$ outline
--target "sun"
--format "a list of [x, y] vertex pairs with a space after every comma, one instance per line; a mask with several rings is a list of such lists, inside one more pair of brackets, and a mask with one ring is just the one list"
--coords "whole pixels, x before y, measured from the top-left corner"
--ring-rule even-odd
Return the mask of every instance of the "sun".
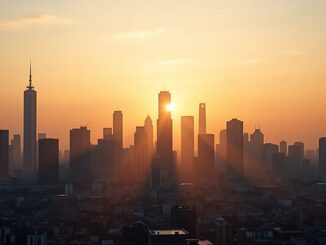
[[167, 104], [166, 106], [166, 110], [171, 112], [175, 109], [174, 108], [173, 104]]

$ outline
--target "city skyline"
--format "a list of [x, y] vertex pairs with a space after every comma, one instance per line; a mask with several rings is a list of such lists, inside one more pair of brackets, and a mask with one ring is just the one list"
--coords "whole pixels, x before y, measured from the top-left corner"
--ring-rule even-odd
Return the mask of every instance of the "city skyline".
[[205, 102], [207, 107], [207, 131], [216, 135], [225, 127], [225, 121], [235, 117], [244, 121], [244, 131], [250, 133], [260, 126], [266, 137], [266, 142], [278, 142], [284, 138], [289, 142], [303, 141], [308, 148], [317, 148], [318, 136], [323, 135], [326, 117], [323, 111], [325, 84], [325, 31], [325, 1], [281, 1], [236, 1], [188, 1], [148, 3], [144, 1], [97, 1], [96, 5], [88, 1], [70, 2], [63, 5], [61, 1], [50, 3], [35, 0], [30, 5], [23, 2], [0, 2], [1, 9], [7, 10], [0, 14], [0, 34], [3, 49], [0, 64], [3, 69], [0, 79], [6, 86], [2, 86], [0, 114], [1, 118], [0, 127], [10, 129], [10, 133], [22, 134], [22, 99], [21, 88], [26, 87], [27, 64], [30, 57], [33, 61], [33, 75], [38, 94], [38, 130], [59, 139], [63, 150], [68, 148], [68, 133], [70, 129], [82, 125], [88, 125], [92, 132], [92, 144], [101, 136], [102, 128], [112, 126], [111, 113], [120, 109], [124, 114], [125, 145], [130, 145], [133, 139], [134, 125], [139, 125], [148, 114], [154, 119], [157, 115], [155, 102], [157, 92], [165, 87], [172, 93], [175, 109], [173, 113], [175, 148], [180, 150], [180, 120], [183, 115], [195, 115], [195, 133], [198, 127], [198, 102]]

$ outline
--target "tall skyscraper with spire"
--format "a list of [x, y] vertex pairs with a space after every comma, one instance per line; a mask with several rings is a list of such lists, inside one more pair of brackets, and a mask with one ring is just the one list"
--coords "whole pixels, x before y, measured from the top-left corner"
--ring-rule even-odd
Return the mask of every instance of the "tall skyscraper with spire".
[[33, 178], [36, 177], [36, 171], [37, 167], [36, 164], [36, 138], [37, 116], [37, 93], [34, 89], [32, 82], [32, 75], [31, 62], [30, 64], [29, 83], [24, 93], [24, 135], [23, 158], [23, 164], [24, 169], [23, 170], [25, 177]]
[[199, 134], [206, 134], [206, 108], [205, 103], [200, 103], [199, 106]]

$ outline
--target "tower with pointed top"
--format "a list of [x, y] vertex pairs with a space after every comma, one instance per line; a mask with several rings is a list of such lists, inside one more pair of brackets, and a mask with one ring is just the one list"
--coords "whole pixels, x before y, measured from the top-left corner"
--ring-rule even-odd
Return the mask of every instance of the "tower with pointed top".
[[23, 172], [25, 177], [30, 178], [35, 178], [37, 169], [36, 150], [36, 130], [37, 124], [36, 120], [37, 116], [36, 105], [37, 93], [34, 88], [32, 84], [32, 75], [31, 62], [30, 64], [29, 79], [29, 83], [24, 93], [24, 135], [23, 158]]

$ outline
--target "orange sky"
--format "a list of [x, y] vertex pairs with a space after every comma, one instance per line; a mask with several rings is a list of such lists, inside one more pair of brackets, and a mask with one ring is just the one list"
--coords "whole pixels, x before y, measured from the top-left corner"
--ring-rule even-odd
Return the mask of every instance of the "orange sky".
[[208, 131], [218, 134], [219, 130], [225, 127], [225, 121], [237, 117], [245, 122], [245, 130], [251, 132], [259, 124], [268, 142], [278, 142], [284, 138], [290, 142], [304, 141], [308, 148], [316, 148], [318, 137], [326, 135], [325, 93], [326, 89], [326, 31], [326, 2], [322, 0], [240, 0], [236, 1], [190, 0], [134, 1], [130, 0], [94, 1], [85, 0], [65, 1], [34, 0], [30, 1], [0, 1], [0, 79], [1, 83], [0, 98], [0, 128], [9, 128], [11, 133], [22, 133], [22, 115], [23, 91], [27, 85], [29, 60], [32, 59], [34, 84], [38, 94], [38, 131], [47, 133], [48, 137], [59, 137], [61, 148], [68, 148], [69, 132], [71, 128], [86, 124], [91, 130], [93, 144], [101, 136], [102, 128], [112, 126], [112, 112], [117, 109], [123, 110], [125, 125], [125, 146], [132, 144], [135, 127], [142, 124], [147, 114], [151, 116], [155, 125], [157, 116], [157, 93], [165, 87], [171, 92], [175, 108], [174, 115], [175, 148], [179, 150], [180, 115], [194, 115], [196, 123], [198, 119], [198, 104], [205, 101], [207, 109]]

